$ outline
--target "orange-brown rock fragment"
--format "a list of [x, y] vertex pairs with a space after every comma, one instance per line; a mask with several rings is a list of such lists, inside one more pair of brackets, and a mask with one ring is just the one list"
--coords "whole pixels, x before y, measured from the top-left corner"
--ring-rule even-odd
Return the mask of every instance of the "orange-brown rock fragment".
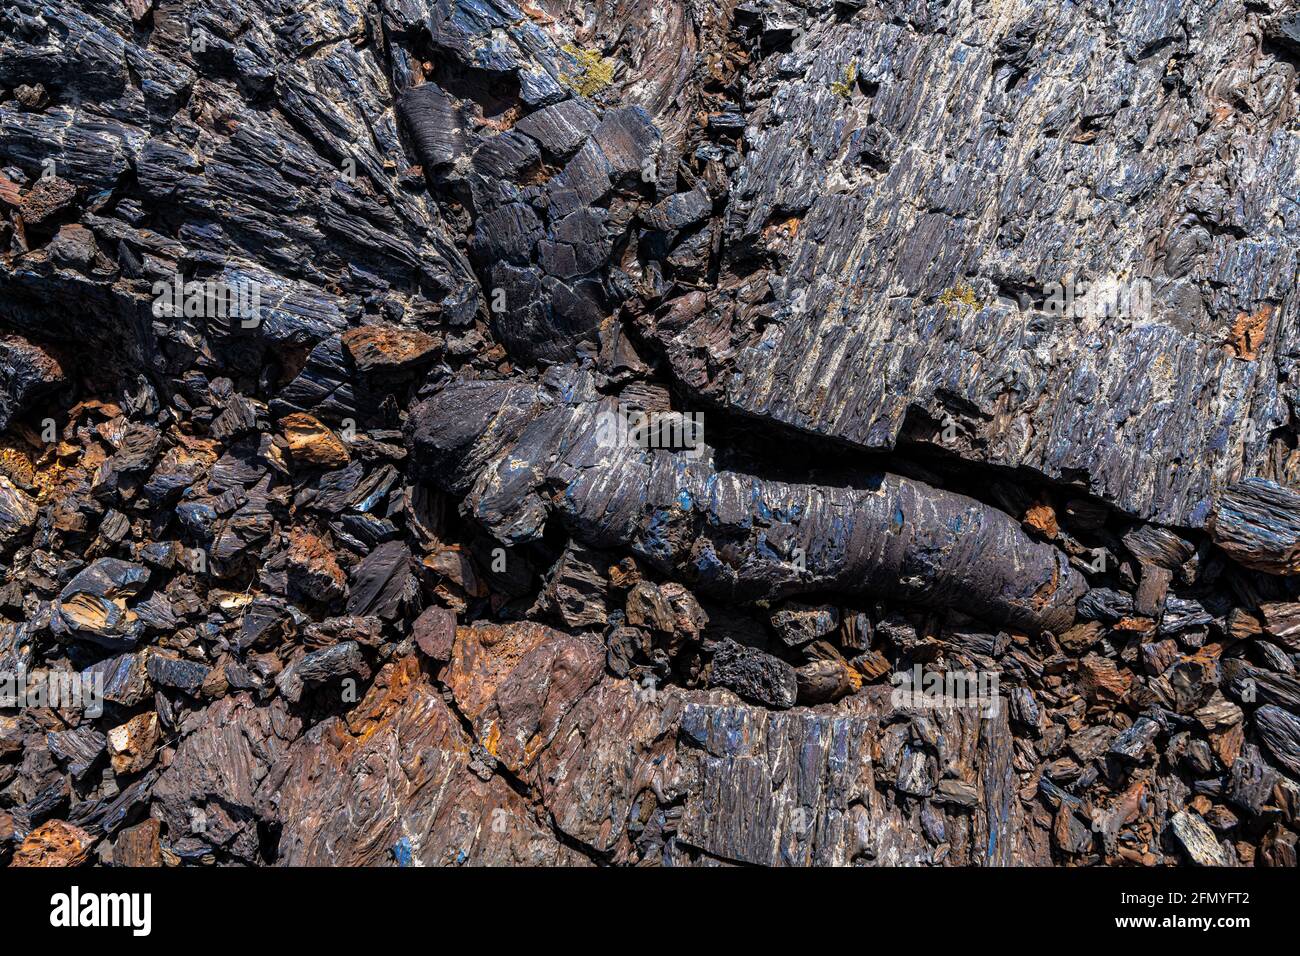
[[295, 464], [331, 468], [342, 467], [350, 461], [350, 455], [343, 443], [334, 432], [312, 415], [300, 411], [286, 416], [279, 422], [289, 447], [290, 454]]
[[162, 865], [162, 857], [160, 845], [160, 822], [154, 819], [148, 819], [135, 826], [125, 829], [118, 834], [113, 849], [113, 866], [118, 867], [158, 867]]
[[1257, 358], [1259, 349], [1265, 339], [1274, 310], [1273, 305], [1265, 304], [1251, 313], [1241, 312], [1236, 316], [1231, 330], [1229, 343], [1238, 358], [1252, 362]]
[[428, 334], [415, 330], [375, 325], [350, 329], [342, 335], [342, 342], [359, 370], [366, 372], [406, 372], [433, 361], [439, 349], [439, 341]]
[[1023, 523], [1027, 529], [1038, 533], [1045, 538], [1050, 540], [1056, 538], [1059, 532], [1059, 527], [1054, 509], [1048, 504], [1044, 502], [1039, 502], [1030, 506], [1025, 512]]
[[1089, 699], [1095, 703], [1113, 703], [1121, 701], [1127, 697], [1133, 677], [1126, 672], [1121, 672], [1114, 661], [1100, 656], [1094, 653], [1089, 653], [1079, 663], [1079, 673], [1086, 693]]
[[29, 833], [15, 852], [11, 865], [15, 867], [74, 867], [84, 863], [95, 840], [93, 836], [80, 828], [61, 820], [50, 820]]
[[339, 565], [331, 548], [323, 538], [302, 528], [294, 528], [290, 533], [290, 542], [286, 560], [290, 587], [295, 591], [317, 601], [326, 602], [342, 596], [346, 592], [347, 577]]
[[550, 741], [561, 719], [581, 696], [600, 678], [606, 658], [600, 641], [572, 636], [540, 625], [520, 622], [502, 626], [481, 624], [458, 629], [450, 663], [442, 676], [452, 689], [458, 709], [471, 721], [482, 746], [516, 773], [529, 764]]

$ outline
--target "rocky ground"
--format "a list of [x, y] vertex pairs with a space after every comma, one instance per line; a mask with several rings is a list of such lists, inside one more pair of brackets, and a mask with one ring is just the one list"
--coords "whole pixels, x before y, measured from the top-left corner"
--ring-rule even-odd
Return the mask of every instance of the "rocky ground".
[[[6, 0], [0, 27], [0, 864], [1129, 865], [1296, 866], [1300, 806], [1300, 305], [1300, 10], [1283, 0], [744, 2], [507, 0]], [[1052, 283], [1148, 287], [1145, 312], [1054, 309]], [[901, 694], [913, 677], [969, 677], [939, 698]], [[630, 415], [670, 431], [666, 442], [609, 434]], [[31, 691], [60, 685], [94, 692], [74, 702]]]

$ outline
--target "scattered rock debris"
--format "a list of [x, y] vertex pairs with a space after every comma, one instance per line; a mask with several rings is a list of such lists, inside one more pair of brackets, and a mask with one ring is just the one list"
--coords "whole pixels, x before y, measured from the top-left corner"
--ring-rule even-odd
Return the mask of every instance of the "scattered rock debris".
[[[1048, 5], [789, 3], [603, 5], [323, 1], [289, 13], [266, 0], [42, 4], [13, 0], [0, 15], [0, 858], [2, 866], [419, 865], [1296, 865], [1300, 804], [1300, 463], [1295, 422], [1298, 249], [1295, 47], [1275, 4], [1201, 3], [1193, 30], [1178, 3], [1138, 0], [1100, 20]], [[1107, 295], [1145, 282], [1142, 307]]]

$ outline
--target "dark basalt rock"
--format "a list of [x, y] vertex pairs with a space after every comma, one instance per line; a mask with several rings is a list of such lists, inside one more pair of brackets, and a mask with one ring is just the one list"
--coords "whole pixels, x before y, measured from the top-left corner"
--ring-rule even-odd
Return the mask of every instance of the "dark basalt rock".
[[[996, 621], [1064, 630], [1086, 585], [1056, 549], [1030, 541], [1014, 522], [972, 500], [892, 475], [869, 476], [861, 488], [792, 485], [714, 469], [710, 448], [697, 455], [601, 446], [617, 408], [612, 401], [581, 400], [586, 386], [581, 377], [555, 373], [556, 390], [524, 391], [457, 382], [413, 412], [409, 429], [418, 461], [426, 462], [424, 473], [454, 494], [470, 487], [466, 465], [479, 463], [492, 478], [471, 491], [466, 500], [468, 512], [504, 541], [530, 540], [539, 533], [548, 507], [536, 493], [545, 479], [565, 489], [555, 498], [561, 515], [577, 537], [598, 548], [621, 544], [670, 573], [682, 573], [704, 592], [729, 597], [770, 598], [818, 590], [865, 591], [912, 600], [954, 601]], [[443, 437], [437, 423], [443, 406], [469, 407], [482, 432], [475, 436], [464, 423], [453, 436]], [[550, 460], [559, 435], [564, 435], [561, 460]]]
[[1283, 768], [1293, 774], [1300, 774], [1300, 719], [1293, 713], [1271, 703], [1260, 708], [1255, 715], [1255, 722], [1262, 741]]
[[1210, 523], [1210, 532], [1216, 543], [1227, 553], [1245, 566], [1270, 573], [1288, 575], [1300, 573], [1300, 492], [1263, 479], [1249, 479], [1232, 487], [1220, 498]]
[[756, 649], [741, 646], [731, 641], [725, 641], [715, 647], [710, 678], [711, 685], [729, 688], [748, 700], [773, 708], [783, 709], [793, 706], [798, 696], [798, 683], [795, 670], [788, 663]]
[[10, 0], [0, 12], [0, 865], [1162, 865], [1295, 866], [1300, 835], [1300, 428], [1296, 427], [1298, 18], [1283, 3], [1132, 1], [1098, 13], [1045, 5], [809, 3], [513, 3], [495, 0], [107, 3]]
[[306, 689], [350, 676], [356, 680], [364, 680], [369, 677], [370, 671], [358, 644], [350, 640], [308, 654], [282, 671], [276, 679], [276, 685], [282, 695], [291, 703], [298, 703]]
[[28, 409], [41, 397], [59, 387], [64, 381], [64, 373], [58, 360], [46, 350], [18, 336], [0, 336], [0, 432], [7, 428], [15, 415]]

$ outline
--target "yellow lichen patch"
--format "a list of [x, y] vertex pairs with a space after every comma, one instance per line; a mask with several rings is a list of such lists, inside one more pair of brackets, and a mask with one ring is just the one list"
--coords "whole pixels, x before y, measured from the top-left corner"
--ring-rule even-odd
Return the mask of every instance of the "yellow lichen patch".
[[9, 479], [17, 486], [34, 492], [37, 501], [43, 503], [48, 500], [58, 487], [68, 469], [56, 460], [45, 463], [38, 460], [34, 461], [30, 454], [11, 443], [0, 447], [0, 474]]
[[21, 487], [30, 487], [34, 482], [36, 472], [31, 461], [26, 454], [16, 448], [10, 446], [0, 447], [0, 473]]
[[597, 50], [582, 50], [571, 44], [567, 44], [561, 49], [578, 62], [579, 70], [576, 74], [561, 73], [559, 78], [561, 82], [585, 97], [592, 97], [610, 85], [613, 79], [614, 69], [613, 61], [602, 56]]
[[938, 301], [948, 312], [952, 317], [967, 311], [975, 311], [980, 306], [973, 288], [965, 282], [959, 282], [941, 294]]
[[36, 470], [33, 483], [37, 490], [37, 500], [43, 502], [52, 496], [60, 486], [68, 469], [60, 463], [54, 462], [49, 465]]
[[[537, 756], [546, 746], [550, 741], [549, 736], [542, 734], [533, 734], [524, 745], [523, 752], [524, 752], [523, 765], [531, 764]], [[497, 756], [494, 751], [493, 756]]]
[[832, 81], [831, 86], [832, 92], [841, 97], [847, 99], [851, 98], [852, 88], [856, 79], [857, 69], [856, 61], [852, 61], [846, 68], [844, 74], [843, 79], [839, 81]]
[[847, 677], [851, 693], [857, 693], [862, 687], [864, 683], [863, 675], [852, 667], [846, 665], [846, 669]]
[[1274, 309], [1273, 305], [1263, 305], [1252, 313], [1241, 312], [1237, 315], [1232, 327], [1229, 344], [1238, 358], [1249, 361], [1256, 360], [1259, 349], [1266, 335]]

